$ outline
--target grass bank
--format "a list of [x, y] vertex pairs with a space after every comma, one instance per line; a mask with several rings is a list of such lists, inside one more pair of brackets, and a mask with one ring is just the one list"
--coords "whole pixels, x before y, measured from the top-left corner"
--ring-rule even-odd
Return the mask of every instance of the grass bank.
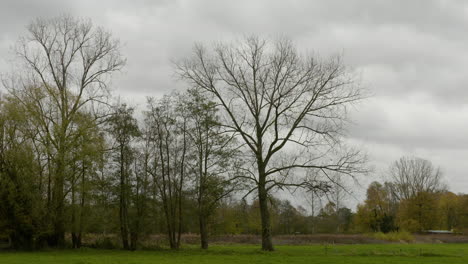
[[468, 244], [397, 244], [337, 245], [323, 244], [325, 245], [293, 246], [278, 246], [276, 252], [263, 252], [253, 245], [216, 245], [205, 251], [192, 247], [186, 247], [178, 251], [165, 250], [128, 252], [120, 250], [99, 250], [93, 249], [29, 252], [0, 252], [0, 263], [17, 264], [35, 263], [40, 264], [113, 264], [186, 263], [220, 263], [224, 264], [235, 263], [247, 264], [252, 263], [286, 263], [290, 264], [299, 263], [413, 263], [448, 263], [452, 264], [463, 263], [468, 263]]

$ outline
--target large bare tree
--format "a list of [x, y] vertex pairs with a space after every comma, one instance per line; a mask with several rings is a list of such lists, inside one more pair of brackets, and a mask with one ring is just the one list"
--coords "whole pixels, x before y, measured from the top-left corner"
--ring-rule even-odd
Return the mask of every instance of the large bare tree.
[[443, 182], [443, 175], [440, 168], [435, 166], [428, 160], [415, 157], [402, 157], [398, 160], [394, 161], [390, 167], [389, 171], [391, 182], [391, 189], [398, 200], [406, 200], [415, 197], [418, 193], [423, 192], [432, 193], [445, 190], [446, 186]]
[[67, 175], [67, 158], [72, 142], [77, 136], [74, 122], [81, 112], [93, 112], [93, 117], [97, 113], [92, 111], [96, 105], [105, 101], [108, 95], [108, 84], [112, 73], [121, 69], [125, 62], [120, 53], [118, 40], [114, 39], [110, 33], [99, 27], [95, 27], [90, 21], [64, 15], [50, 19], [36, 19], [27, 27], [29, 35], [20, 39], [16, 48], [19, 64], [17, 69], [8, 80], [4, 80], [4, 84], [25, 108], [34, 120], [35, 125], [39, 127], [41, 140], [47, 147], [52, 169], [52, 182], [50, 216], [53, 230], [49, 240], [50, 245], [64, 245], [65, 222], [64, 205], [66, 193], [64, 188]]
[[355, 84], [353, 75], [344, 66], [339, 57], [323, 60], [315, 56], [301, 55], [289, 40], [285, 39], [270, 41], [250, 36], [243, 41], [227, 44], [217, 44], [211, 51], [197, 44], [192, 57], [177, 63], [177, 70], [181, 77], [192, 84], [209, 92], [214, 96], [225, 114], [224, 125], [239, 137], [250, 154], [254, 171], [243, 177], [254, 182], [260, 205], [262, 232], [262, 250], [273, 251], [268, 200], [270, 193], [273, 189], [306, 184], [302, 176], [306, 170], [314, 170], [326, 176], [331, 171], [352, 175], [363, 172], [363, 157], [359, 151], [345, 148], [340, 139], [347, 119], [347, 107], [363, 98], [363, 89]]

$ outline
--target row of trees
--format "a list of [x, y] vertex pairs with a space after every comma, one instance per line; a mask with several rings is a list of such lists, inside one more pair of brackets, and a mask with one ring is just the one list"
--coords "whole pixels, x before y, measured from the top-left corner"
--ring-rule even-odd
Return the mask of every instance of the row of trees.
[[358, 206], [356, 217], [356, 223], [362, 231], [389, 232], [399, 230], [406, 230], [412, 232], [418, 232], [437, 229], [446, 230], [466, 230], [468, 226], [468, 211], [466, 205], [468, 201], [468, 196], [463, 194], [458, 195], [448, 191], [442, 180], [442, 175], [440, 169], [433, 166], [430, 161], [413, 157], [403, 157], [391, 165], [389, 181], [382, 183], [374, 182], [367, 188], [367, 198], [364, 203]]
[[108, 233], [106, 224], [118, 207], [119, 231], [124, 249], [136, 249], [141, 232], [163, 225], [171, 248], [179, 248], [186, 207], [196, 205], [202, 249], [208, 247], [208, 221], [222, 200], [230, 196], [252, 197], [258, 201], [263, 250], [273, 250], [270, 211], [270, 201], [276, 191], [288, 188], [305, 188], [313, 193], [327, 193], [331, 187], [332, 174], [352, 177], [365, 172], [365, 158], [359, 150], [348, 148], [341, 141], [348, 106], [362, 99], [362, 89], [354, 83], [353, 76], [337, 57], [326, 60], [299, 54], [289, 40], [281, 39], [272, 42], [253, 37], [231, 44], [216, 45], [210, 50], [199, 45], [195, 46], [193, 56], [176, 64], [176, 73], [189, 84], [190, 89], [148, 101], [146, 109], [141, 115], [123, 103], [113, 102], [108, 87], [112, 75], [124, 66], [125, 60], [120, 53], [120, 44], [110, 33], [88, 21], [66, 16], [51, 19], [36, 19], [28, 27], [29, 34], [19, 40], [16, 49], [17, 59], [11, 74], [4, 75], [3, 84], [7, 91], [1, 98], [0, 119], [0, 195], [3, 201], [0, 205], [0, 225], [17, 248], [65, 245], [65, 234], [70, 232], [73, 247], [80, 247], [84, 233], [92, 229]]
[[[118, 207], [119, 230], [122, 238], [122, 244], [125, 249], [136, 249], [139, 235], [150, 222], [145, 222], [152, 206], [157, 206], [164, 217], [171, 248], [179, 248], [184, 208], [187, 199], [195, 200], [203, 248], [207, 247], [207, 221], [221, 200], [244, 186], [236, 178], [240, 157], [233, 137], [221, 132], [217, 120], [214, 104], [194, 90], [190, 90], [183, 94], [175, 94], [159, 100], [151, 100], [145, 113], [145, 126], [140, 129], [131, 109], [124, 104], [117, 104], [103, 121], [102, 127], [90, 116], [84, 115], [76, 117], [72, 124], [71, 140], [66, 140], [67, 151], [62, 161], [66, 163], [60, 203], [64, 203], [63, 209], [54, 203], [54, 190], [57, 186], [56, 172], [58, 152], [46, 136], [44, 142], [39, 128], [30, 125], [39, 117], [27, 109], [35, 106], [26, 101], [28, 94], [6, 95], [2, 101], [2, 158], [3, 166], [1, 194], [4, 202], [0, 206], [4, 223], [15, 247], [32, 247], [44, 243], [53, 246], [63, 244], [65, 232], [70, 232], [73, 247], [80, 247], [88, 214], [95, 210], [104, 217], [113, 216], [112, 207]], [[59, 212], [60, 225], [56, 223]], [[70, 229], [60, 226], [66, 224]]]
[[[286, 200], [272, 199], [270, 203], [270, 209], [272, 224], [272, 232], [277, 235], [307, 234], [328, 233], [343, 233], [352, 232], [352, 223], [354, 215], [349, 208], [344, 207], [338, 208], [333, 202], [327, 203], [320, 209], [316, 215], [312, 215], [306, 209], [301, 206], [293, 206], [290, 201]], [[233, 234], [253, 234], [260, 235], [262, 230], [258, 215], [259, 202], [257, 200], [250, 204], [243, 201], [237, 201], [233, 203], [224, 203], [220, 205], [218, 212], [213, 219], [213, 228], [212, 233], [216, 235]]]

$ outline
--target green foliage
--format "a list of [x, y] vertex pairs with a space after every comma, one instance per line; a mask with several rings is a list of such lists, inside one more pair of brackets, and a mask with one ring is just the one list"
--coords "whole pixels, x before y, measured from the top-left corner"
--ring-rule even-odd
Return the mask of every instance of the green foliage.
[[401, 231], [397, 232], [390, 232], [386, 233], [380, 232], [366, 234], [370, 237], [373, 238], [380, 240], [394, 242], [402, 242], [400, 241], [409, 242], [413, 242], [414, 238], [412, 234], [406, 231]]
[[364, 203], [358, 205], [356, 215], [353, 220], [355, 225], [354, 229], [358, 232], [387, 232], [399, 230], [404, 230], [410, 232], [421, 232], [432, 229], [453, 230], [460, 232], [468, 228], [467, 213], [468, 200], [467, 195], [462, 194], [458, 195], [447, 191], [441, 192], [419, 192], [407, 199], [398, 200], [394, 193], [394, 187], [392, 183], [381, 184], [377, 182], [374, 182], [368, 186], [367, 194], [367, 198]]
[[10, 237], [13, 248], [22, 249], [30, 249], [34, 247], [34, 238], [40, 231], [41, 204], [39, 199], [40, 195], [36, 186], [35, 170], [36, 168], [31, 142], [29, 142], [21, 129], [25, 124], [24, 115], [12, 104], [3, 102], [0, 109], [0, 219], [0, 232]]
[[107, 236], [103, 236], [105, 237], [100, 237], [95, 240], [93, 244], [89, 245], [93, 248], [102, 249], [115, 249], [120, 248], [116, 240], [112, 238]]
[[400, 221], [399, 225], [402, 230], [405, 230], [413, 233], [421, 231], [421, 229], [422, 229], [420, 224], [417, 220], [413, 219], [400, 219]]
[[367, 197], [363, 204], [358, 204], [357, 211], [354, 221], [357, 226], [356, 229], [365, 232], [369, 231], [376, 232], [382, 232], [386, 233], [391, 231], [396, 230], [395, 218], [396, 216], [397, 206], [392, 197], [392, 193], [390, 187], [387, 183], [383, 185], [377, 182], [372, 182], [367, 189]]
[[346, 233], [351, 231], [351, 226], [353, 219], [354, 215], [349, 208], [343, 207], [339, 208], [332, 202], [328, 202], [320, 211], [318, 215], [312, 219], [314, 222], [315, 227], [314, 230], [317, 233]]
[[437, 204], [438, 194], [436, 194], [425, 192], [420, 192], [415, 196], [409, 199], [404, 200], [400, 203], [400, 207], [398, 217], [403, 228], [409, 231], [422, 231], [427, 230], [434, 229], [438, 227], [437, 218], [438, 213], [438, 209]]

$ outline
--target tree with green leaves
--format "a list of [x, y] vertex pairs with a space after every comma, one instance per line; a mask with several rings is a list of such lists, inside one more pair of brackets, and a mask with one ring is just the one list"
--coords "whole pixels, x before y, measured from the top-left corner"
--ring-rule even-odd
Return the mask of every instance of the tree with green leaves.
[[22, 105], [34, 124], [39, 130], [38, 135], [45, 146], [50, 163], [51, 183], [50, 202], [48, 211], [52, 229], [49, 239], [50, 246], [64, 246], [66, 219], [65, 214], [67, 173], [69, 169], [71, 147], [77, 131], [74, 124], [81, 113], [91, 113], [94, 119], [102, 117], [100, 109], [96, 107], [106, 101], [108, 97], [108, 83], [113, 72], [120, 70], [126, 61], [121, 57], [119, 43], [110, 33], [99, 27], [95, 27], [89, 20], [78, 19], [65, 15], [49, 19], [36, 19], [27, 27], [28, 35], [20, 39], [16, 48], [18, 68], [11, 76], [3, 81], [4, 85], [12, 96]]
[[438, 220], [435, 216], [439, 214], [437, 204], [440, 194], [436, 193], [428, 192], [419, 192], [415, 195], [408, 199], [402, 200], [400, 203], [398, 214], [399, 223], [399, 227], [410, 232], [419, 232], [436, 228], [438, 224], [437, 221]]
[[132, 167], [135, 157], [135, 151], [132, 144], [135, 139], [141, 135], [138, 126], [137, 121], [133, 116], [133, 109], [128, 107], [124, 104], [118, 105], [112, 115], [107, 119], [109, 133], [115, 141], [115, 145], [113, 148], [115, 152], [114, 160], [117, 164], [117, 169], [119, 181], [119, 210], [120, 230], [123, 248], [129, 250], [129, 249], [136, 250], [136, 239], [128, 239], [132, 233], [129, 226], [130, 225], [129, 212], [131, 190], [131, 181]]
[[35, 247], [34, 242], [41, 230], [40, 215], [42, 207], [38, 185], [38, 180], [35, 174], [37, 167], [33, 149], [33, 145], [28, 135], [23, 132], [29, 124], [25, 115], [16, 105], [1, 100], [0, 109], [0, 219], [0, 229], [2, 233], [10, 238], [12, 247], [16, 249], [31, 249]]
[[240, 152], [236, 149], [238, 148], [234, 137], [226, 132], [219, 122], [218, 109], [216, 105], [203, 90], [192, 88], [187, 91], [181, 98], [182, 99], [180, 107], [185, 109], [189, 114], [188, 122], [189, 124], [188, 135], [192, 143], [192, 159], [188, 161], [192, 166], [191, 170], [193, 174], [194, 190], [198, 208], [198, 214], [201, 249], [208, 249], [208, 223], [211, 216], [221, 200], [231, 194], [236, 190], [240, 190], [241, 184], [237, 181], [233, 180], [240, 172], [238, 169]]
[[378, 182], [373, 182], [368, 186], [366, 199], [363, 204], [359, 204], [357, 208], [356, 219], [356, 224], [362, 228], [362, 231], [366, 231], [370, 230], [376, 232], [382, 232], [386, 233], [397, 229], [396, 216], [398, 208], [398, 201], [393, 197], [392, 190], [390, 183], [386, 183], [383, 185]]
[[82, 239], [87, 216], [86, 211], [86, 206], [88, 203], [88, 195], [93, 189], [91, 178], [96, 175], [98, 166], [106, 147], [103, 131], [90, 114], [82, 114], [75, 120], [77, 133], [75, 137], [72, 141], [73, 147], [70, 156], [70, 163], [68, 176], [70, 185], [68, 193], [71, 193], [70, 201], [71, 221], [71, 236], [73, 248], [80, 248], [82, 244]]

